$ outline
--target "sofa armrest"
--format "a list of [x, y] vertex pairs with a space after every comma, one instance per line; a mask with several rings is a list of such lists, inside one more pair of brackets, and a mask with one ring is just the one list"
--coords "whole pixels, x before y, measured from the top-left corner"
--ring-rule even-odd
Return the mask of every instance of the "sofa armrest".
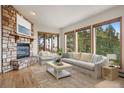
[[95, 70], [96, 78], [101, 78], [102, 72], [101, 74], [102, 70], [102, 67], [107, 64], [108, 61], [107, 58], [103, 58], [103, 59], [96, 63], [95, 64]]
[[103, 58], [103, 59], [99, 61], [96, 63], [95, 64], [95, 70], [99, 70], [98, 69], [100, 70], [102, 66], [106, 65], [108, 62], [107, 58]]

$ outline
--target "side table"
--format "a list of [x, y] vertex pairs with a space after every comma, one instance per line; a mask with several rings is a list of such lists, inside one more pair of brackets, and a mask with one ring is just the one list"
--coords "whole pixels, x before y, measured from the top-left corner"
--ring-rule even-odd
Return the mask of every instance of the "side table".
[[118, 78], [119, 72], [119, 67], [117, 66], [103, 66], [102, 69], [102, 78], [108, 80], [114, 80]]

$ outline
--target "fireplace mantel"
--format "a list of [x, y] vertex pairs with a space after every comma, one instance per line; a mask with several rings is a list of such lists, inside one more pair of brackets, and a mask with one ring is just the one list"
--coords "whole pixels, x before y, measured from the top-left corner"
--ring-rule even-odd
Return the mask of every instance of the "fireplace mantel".
[[8, 35], [15, 36], [15, 42], [20, 38], [25, 38], [30, 39], [30, 43], [31, 42], [34, 40], [33, 36], [20, 35], [16, 33], [11, 33]]

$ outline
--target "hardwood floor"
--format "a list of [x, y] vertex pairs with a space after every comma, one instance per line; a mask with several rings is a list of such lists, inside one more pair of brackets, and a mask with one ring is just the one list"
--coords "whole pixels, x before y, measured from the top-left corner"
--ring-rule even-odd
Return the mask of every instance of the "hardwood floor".
[[[108, 82], [104, 80], [95, 80], [84, 74], [80, 72], [76, 69], [75, 68], [69, 69], [68, 69], [71, 73], [71, 77], [68, 77], [57, 80], [50, 74], [47, 72], [46, 71], [46, 66], [44, 65], [41, 66], [37, 64], [34, 65], [24, 69], [22, 69], [18, 71], [13, 71], [3, 74], [0, 75], [0, 87], [3, 88], [34, 88], [32, 87], [41, 88], [84, 88], [91, 87], [89, 88], [94, 87], [101, 87], [99, 86], [105, 87], [105, 86]], [[116, 88], [117, 87], [124, 87], [124, 79], [120, 78], [116, 80], [115, 79], [115, 83], [109, 85], [109, 86], [106, 87], [114, 87], [114, 86], [116, 82], [117, 84]], [[113, 82], [112, 80], [111, 82]]]
[[105, 80], [95, 85], [96, 88], [124, 88], [124, 78], [119, 78], [113, 81]]

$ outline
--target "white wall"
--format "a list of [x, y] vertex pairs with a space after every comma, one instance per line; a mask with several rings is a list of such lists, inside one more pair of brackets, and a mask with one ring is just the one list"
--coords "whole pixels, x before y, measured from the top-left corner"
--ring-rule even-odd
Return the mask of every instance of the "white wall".
[[74, 30], [78, 28], [87, 26], [97, 23], [112, 19], [118, 17], [122, 16], [122, 27], [123, 25], [122, 30], [122, 67], [124, 70], [124, 33], [123, 28], [124, 30], [124, 24], [123, 26], [124, 22], [124, 6], [119, 6], [115, 7], [103, 12], [91, 17], [81, 21], [77, 23], [66, 27], [60, 30], [63, 31], [59, 34], [61, 34], [60, 41], [61, 39], [60, 43], [61, 41], [60, 45], [63, 49], [64, 47], [64, 32], [66, 32]]
[[60, 32], [59, 29], [49, 27], [41, 26], [34, 26], [34, 37], [33, 48], [34, 46], [33, 50], [34, 48], [33, 53], [34, 55], [38, 55], [38, 37], [37, 39], [38, 35], [38, 32], [45, 32], [58, 33]]
[[1, 72], [1, 5], [0, 7], [0, 74]]

